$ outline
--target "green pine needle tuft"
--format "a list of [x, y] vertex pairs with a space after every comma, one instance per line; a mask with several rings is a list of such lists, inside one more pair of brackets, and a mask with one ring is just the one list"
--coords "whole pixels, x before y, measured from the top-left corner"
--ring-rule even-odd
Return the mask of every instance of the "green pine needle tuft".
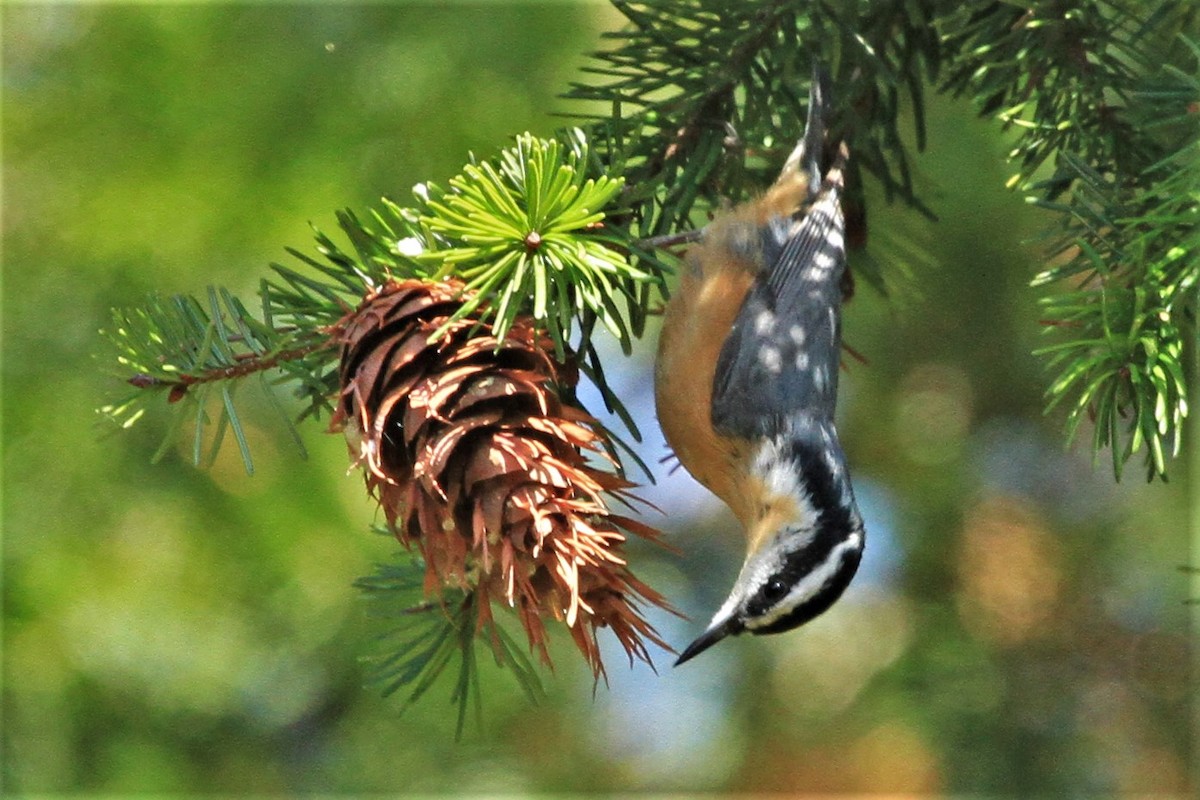
[[[517, 641], [494, 620], [480, 626], [478, 610], [470, 594], [462, 593], [454, 600], [430, 602], [424, 594], [425, 563], [419, 558], [406, 552], [390, 563], [377, 565], [375, 574], [358, 579], [355, 584], [369, 601], [374, 616], [395, 621], [394, 625], [380, 635], [378, 653], [369, 659], [368, 679], [388, 697], [404, 689], [402, 712], [420, 699], [452, 665], [456, 666], [451, 703], [457, 706], [456, 739], [462, 739], [469, 709], [473, 709], [477, 724], [481, 721], [482, 707], [476, 644], [492, 651], [496, 666], [507, 669], [530, 702], [536, 703], [546, 696], [537, 669]], [[391, 532], [385, 528], [377, 528], [377, 533], [391, 537]]]
[[[612, 208], [624, 185], [623, 178], [588, 174], [591, 162], [587, 138], [576, 128], [559, 139], [539, 139], [527, 133], [517, 137], [515, 147], [505, 150], [495, 163], [470, 164], [443, 189], [430, 183], [419, 187], [421, 229], [429, 232], [413, 260], [427, 266], [435, 279], [455, 276], [465, 281], [468, 289], [479, 292], [456, 313], [454, 320], [479, 313], [491, 320], [495, 336], [502, 339], [519, 314], [528, 314], [545, 326], [561, 357], [567, 350], [577, 320], [598, 319], [620, 342], [627, 353], [633, 346], [627, 311], [638, 308], [638, 285], [659, 281], [660, 269], [637, 267], [629, 256], [636, 250], [626, 233], [605, 226], [606, 211]], [[624, 297], [624, 310], [617, 302]]]
[[1041, 300], [1047, 331], [1065, 340], [1037, 350], [1057, 376], [1046, 389], [1047, 412], [1060, 406], [1067, 410], [1067, 441], [1074, 440], [1085, 422], [1092, 424], [1091, 447], [1094, 457], [1108, 447], [1115, 477], [1120, 480], [1127, 460], [1142, 452], [1147, 478], [1167, 478], [1168, 460], [1178, 455], [1188, 409], [1185, 341], [1195, 341], [1197, 305], [1195, 288], [1200, 282], [1200, 122], [1193, 110], [1200, 101], [1200, 46], [1181, 36], [1193, 56], [1193, 73], [1174, 68], [1163, 72], [1137, 94], [1137, 129], [1151, 130], [1171, 144], [1166, 157], [1148, 164], [1135, 175], [1105, 163], [1099, 154], [1058, 153], [1058, 174], [1039, 188], [1060, 193], [1033, 199], [1036, 204], [1060, 216], [1061, 224], [1053, 249], [1054, 264], [1034, 278], [1035, 287], [1060, 282], [1062, 290]]

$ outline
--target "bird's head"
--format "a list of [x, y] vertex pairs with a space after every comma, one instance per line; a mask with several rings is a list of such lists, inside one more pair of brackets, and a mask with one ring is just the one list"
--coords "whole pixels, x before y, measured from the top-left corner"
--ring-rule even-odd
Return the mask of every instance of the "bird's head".
[[751, 548], [728, 597], [704, 633], [686, 648], [675, 664], [680, 665], [725, 638], [739, 633], [766, 634], [788, 631], [810, 621], [828, 609], [843, 593], [858, 569], [865, 542], [865, 530], [852, 493], [842, 453], [831, 425], [802, 436], [781, 437], [765, 443], [753, 457], [750, 492], [756, 495], [752, 520], [748, 520]]

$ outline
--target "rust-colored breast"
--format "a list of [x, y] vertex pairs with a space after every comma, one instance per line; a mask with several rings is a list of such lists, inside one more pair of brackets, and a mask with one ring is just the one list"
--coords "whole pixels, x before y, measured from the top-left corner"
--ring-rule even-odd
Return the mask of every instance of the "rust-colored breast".
[[723, 247], [711, 241], [695, 246], [689, 254], [687, 271], [667, 308], [660, 337], [655, 376], [657, 414], [667, 441], [681, 463], [696, 479], [723, 500], [742, 518], [739, 485], [744, 476], [737, 467], [747, 454], [747, 442], [718, 435], [711, 426], [711, 402], [715, 368], [720, 351], [754, 277], [753, 265], [712, 250]]

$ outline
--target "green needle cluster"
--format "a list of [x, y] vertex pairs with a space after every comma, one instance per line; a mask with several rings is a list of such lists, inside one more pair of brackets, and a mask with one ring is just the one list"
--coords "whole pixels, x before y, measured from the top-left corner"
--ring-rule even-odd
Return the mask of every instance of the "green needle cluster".
[[633, 338], [618, 297], [631, 309], [638, 304], [637, 285], [657, 281], [656, 272], [639, 268], [628, 258], [633, 245], [624, 233], [605, 226], [606, 210], [615, 204], [625, 183], [621, 177], [588, 177], [589, 153], [587, 138], [575, 128], [558, 139], [539, 139], [528, 133], [518, 136], [514, 147], [505, 150], [494, 163], [470, 164], [449, 182], [449, 190], [423, 183], [417, 196], [422, 199], [420, 226], [429, 233], [414, 260], [429, 267], [434, 279], [456, 276], [477, 293], [462, 306], [459, 319], [481, 310], [493, 320], [493, 332], [501, 340], [519, 314], [529, 314], [546, 327], [561, 357], [567, 350], [575, 319], [600, 321], [629, 352]]

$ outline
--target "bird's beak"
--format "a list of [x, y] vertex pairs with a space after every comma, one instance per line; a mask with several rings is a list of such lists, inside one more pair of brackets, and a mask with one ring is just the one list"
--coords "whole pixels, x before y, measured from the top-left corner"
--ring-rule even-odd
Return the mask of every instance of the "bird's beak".
[[733, 613], [722, 619], [713, 621], [707, 630], [687, 647], [676, 661], [674, 666], [678, 666], [693, 658], [728, 636], [742, 632], [742, 626]]

